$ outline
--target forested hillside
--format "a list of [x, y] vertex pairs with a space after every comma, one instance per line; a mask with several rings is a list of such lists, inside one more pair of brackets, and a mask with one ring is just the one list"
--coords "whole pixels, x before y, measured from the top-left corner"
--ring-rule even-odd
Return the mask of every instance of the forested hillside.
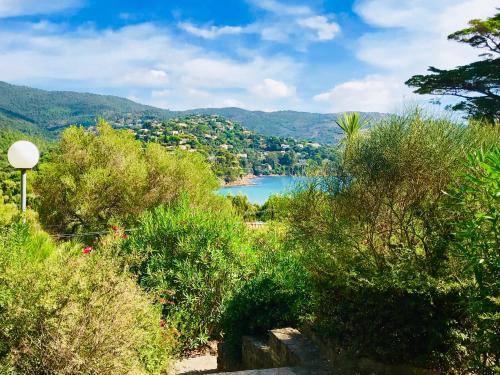
[[182, 117], [178, 117], [162, 122], [157, 120], [139, 121], [134, 123], [118, 122], [112, 123], [113, 127], [120, 128], [132, 129], [137, 138], [146, 142], [157, 142], [172, 150], [177, 148], [193, 152], [198, 151], [205, 155], [209, 161], [216, 175], [228, 182], [233, 181], [245, 174], [265, 175], [274, 174], [304, 174], [307, 168], [313, 166], [319, 166], [327, 160], [334, 160], [334, 149], [313, 142], [301, 141], [291, 138], [267, 136], [253, 132], [232, 121], [217, 115], [190, 115]]
[[50, 131], [56, 131], [71, 124], [91, 125], [95, 123], [96, 117], [101, 116], [111, 120], [131, 115], [156, 118], [166, 116], [167, 111], [139, 104], [127, 99], [118, 97], [65, 91], [47, 91], [28, 87], [11, 85], [0, 81], [0, 112], [13, 118], [36, 124]]
[[[96, 117], [102, 117], [109, 121], [132, 120], [167, 120], [171, 118], [195, 114], [218, 115], [239, 123], [250, 130], [271, 136], [290, 137], [328, 144], [333, 144], [337, 142], [340, 136], [341, 132], [335, 122], [339, 114], [325, 114], [289, 111], [266, 112], [258, 111], [250, 111], [238, 108], [214, 108], [196, 109], [184, 111], [171, 111], [140, 104], [127, 99], [114, 96], [102, 95], [64, 91], [48, 91], [0, 82], [0, 113], [6, 115], [15, 120], [22, 120], [26, 123], [38, 125], [42, 128], [56, 134], [63, 128], [72, 124], [90, 125], [95, 123]], [[363, 113], [364, 116], [377, 119], [383, 115], [376, 113]]]

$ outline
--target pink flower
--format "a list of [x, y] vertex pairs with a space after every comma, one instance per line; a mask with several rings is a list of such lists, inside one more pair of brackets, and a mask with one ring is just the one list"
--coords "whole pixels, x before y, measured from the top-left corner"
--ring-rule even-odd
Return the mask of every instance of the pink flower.
[[123, 233], [121, 237], [124, 239], [127, 239], [128, 237], [128, 235], [124, 233]]
[[88, 254], [94, 249], [90, 246], [86, 246], [82, 251], [83, 254]]
[[165, 322], [162, 318], [159, 323], [160, 327], [163, 328], [165, 327]]
[[119, 227], [115, 225], [113, 225], [112, 228], [113, 231], [118, 231], [119, 229]]

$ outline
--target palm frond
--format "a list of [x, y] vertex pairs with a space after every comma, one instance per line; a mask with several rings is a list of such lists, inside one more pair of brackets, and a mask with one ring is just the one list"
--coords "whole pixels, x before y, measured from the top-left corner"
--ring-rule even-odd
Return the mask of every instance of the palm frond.
[[369, 122], [367, 118], [363, 118], [356, 112], [347, 113], [347, 112], [340, 117], [336, 120], [337, 125], [343, 130], [347, 139], [351, 139], [357, 135], [362, 128], [366, 126]]

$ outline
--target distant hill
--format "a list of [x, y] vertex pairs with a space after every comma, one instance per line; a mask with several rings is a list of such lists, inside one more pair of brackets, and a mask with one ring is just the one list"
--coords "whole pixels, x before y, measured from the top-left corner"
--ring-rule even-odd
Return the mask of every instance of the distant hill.
[[270, 136], [263, 135], [249, 130], [234, 122], [219, 115], [193, 114], [164, 121], [154, 120], [111, 123], [114, 128], [131, 130], [139, 140], [161, 144], [170, 150], [180, 149], [190, 152], [199, 152], [205, 155], [210, 163], [216, 175], [228, 182], [234, 181], [246, 174], [261, 175], [302, 175], [308, 167], [318, 166], [325, 162], [335, 160], [335, 153], [333, 147], [322, 146], [318, 143], [297, 140], [293, 138]]
[[[206, 108], [183, 111], [171, 111], [137, 103], [121, 97], [66, 91], [49, 91], [22, 86], [13, 85], [0, 81], [0, 114], [4, 119], [0, 126], [4, 126], [8, 123], [17, 130], [25, 130], [31, 126], [34, 132], [46, 132], [55, 135], [63, 128], [72, 124], [79, 124], [87, 126], [94, 124], [97, 117], [102, 117], [112, 122], [116, 122], [129, 118], [145, 120], [166, 120], [176, 117], [181, 117], [191, 114], [199, 114], [218, 115], [239, 123], [250, 130], [270, 136], [289, 137], [314, 141], [322, 143], [336, 143], [341, 133], [335, 122], [338, 114], [325, 114], [289, 111], [266, 112], [258, 111], [250, 111], [238, 108]], [[383, 115], [378, 113], [364, 113], [363, 115], [376, 119]]]
[[96, 117], [101, 117], [113, 119], [131, 114], [154, 118], [167, 115], [168, 111], [136, 103], [128, 99], [112, 96], [64, 91], [48, 91], [22, 86], [13, 85], [0, 81], [0, 112], [11, 119], [16, 119], [37, 125], [42, 128], [53, 132], [72, 124], [90, 125], [95, 123]]
[[[305, 139], [322, 143], [336, 143], [341, 136], [342, 132], [335, 122], [339, 114], [326, 114], [291, 111], [278, 111], [272, 112], [254, 111], [250, 111], [238, 108], [206, 108], [185, 111], [191, 114], [216, 114], [240, 123], [249, 129], [262, 134], [286, 137], [292, 137], [298, 139]], [[365, 113], [364, 115], [376, 119], [383, 115], [376, 113]]]

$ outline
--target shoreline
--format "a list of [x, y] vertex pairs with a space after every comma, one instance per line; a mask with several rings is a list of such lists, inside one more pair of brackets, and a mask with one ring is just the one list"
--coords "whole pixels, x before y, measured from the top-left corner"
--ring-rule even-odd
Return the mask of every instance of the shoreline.
[[221, 186], [222, 188], [229, 187], [251, 186], [253, 186], [257, 185], [253, 180], [263, 177], [273, 177], [292, 176], [290, 175], [271, 174], [267, 175], [258, 175], [248, 174], [235, 181], [225, 183], [223, 182]]
[[228, 187], [247, 186], [253, 186], [257, 184], [251, 180], [253, 180], [258, 177], [252, 174], [249, 174], [244, 176], [237, 180], [230, 182], [226, 182], [222, 184], [222, 187]]

